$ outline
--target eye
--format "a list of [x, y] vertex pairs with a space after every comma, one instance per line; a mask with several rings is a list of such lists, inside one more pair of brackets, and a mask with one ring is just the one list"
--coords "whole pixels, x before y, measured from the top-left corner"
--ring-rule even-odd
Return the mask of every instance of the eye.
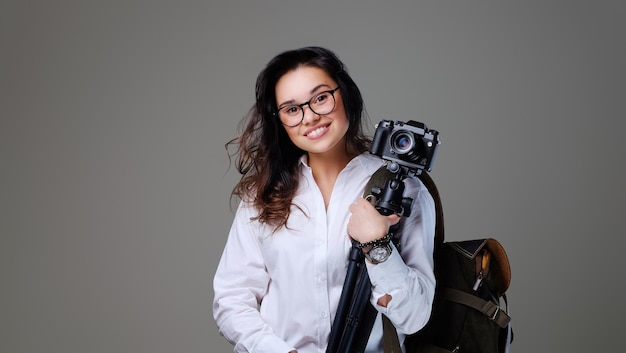
[[300, 111], [300, 107], [296, 105], [293, 105], [289, 106], [285, 106], [281, 108], [281, 111], [290, 116], [294, 116], [298, 115]]
[[325, 92], [322, 93], [314, 97], [313, 102], [313, 104], [317, 104], [318, 105], [322, 104], [328, 100], [331, 93]]

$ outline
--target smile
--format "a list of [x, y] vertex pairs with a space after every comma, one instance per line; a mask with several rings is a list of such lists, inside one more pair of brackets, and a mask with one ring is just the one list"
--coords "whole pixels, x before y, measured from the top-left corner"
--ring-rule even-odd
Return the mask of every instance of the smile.
[[315, 138], [320, 136], [323, 135], [328, 128], [328, 126], [322, 126], [306, 134], [307, 137], [311, 138]]

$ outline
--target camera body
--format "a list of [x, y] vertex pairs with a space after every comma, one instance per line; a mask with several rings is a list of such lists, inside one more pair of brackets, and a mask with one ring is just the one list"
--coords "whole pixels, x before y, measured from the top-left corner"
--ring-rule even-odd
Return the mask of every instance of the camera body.
[[430, 129], [423, 123], [410, 120], [406, 122], [386, 120], [382, 120], [376, 125], [376, 129], [370, 149], [371, 153], [380, 157], [389, 162], [392, 168], [396, 168], [395, 172], [399, 172], [408, 175], [420, 174], [422, 170], [431, 171], [434, 160], [440, 143], [438, 131]]

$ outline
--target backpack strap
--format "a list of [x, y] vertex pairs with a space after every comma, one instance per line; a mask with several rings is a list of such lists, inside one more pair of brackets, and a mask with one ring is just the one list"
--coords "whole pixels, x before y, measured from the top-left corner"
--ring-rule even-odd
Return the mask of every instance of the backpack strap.
[[376, 170], [370, 178], [364, 190], [363, 197], [369, 201], [374, 204], [376, 200], [376, 196], [372, 195], [372, 189], [377, 188], [383, 188], [385, 185], [387, 179], [394, 177], [394, 174], [387, 169], [385, 164]]
[[383, 341], [384, 353], [402, 353], [401, 346], [398, 338], [397, 333], [393, 324], [385, 314], [381, 314], [383, 322]]
[[436, 217], [435, 236], [435, 252], [439, 245], [443, 244], [445, 240], [444, 223], [443, 209], [441, 200], [439, 192], [436, 185], [431, 177], [428, 172], [423, 171], [417, 176], [420, 180], [426, 187], [433, 198], [435, 206]]
[[498, 324], [502, 328], [506, 328], [511, 319], [508, 314], [504, 311], [496, 304], [490, 301], [484, 300], [474, 295], [458, 290], [451, 288], [441, 288], [440, 295], [443, 299], [465, 305], [476, 310], [477, 310]]

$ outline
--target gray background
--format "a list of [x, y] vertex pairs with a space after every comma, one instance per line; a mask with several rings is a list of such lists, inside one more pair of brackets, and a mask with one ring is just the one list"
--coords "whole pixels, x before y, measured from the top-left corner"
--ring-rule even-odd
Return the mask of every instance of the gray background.
[[625, 122], [626, 5], [622, 1], [426, 2], [394, 1], [228, 1], [3, 1], [0, 11], [0, 352], [227, 352], [233, 349], [218, 333], [211, 314], [212, 278], [233, 217], [228, 197], [237, 177], [223, 146], [235, 134], [238, 122], [253, 102], [255, 77], [268, 60], [280, 51], [310, 44], [327, 46], [339, 54], [362, 89], [372, 124], [381, 119], [418, 120], [441, 132], [442, 144], [433, 172], [443, 197], [448, 240], [496, 236], [507, 249], [513, 269], [509, 297], [515, 333], [514, 352], [568, 352], [615, 351], [622, 348], [624, 263], [620, 257], [626, 233], [623, 218], [626, 174], [623, 161]]

